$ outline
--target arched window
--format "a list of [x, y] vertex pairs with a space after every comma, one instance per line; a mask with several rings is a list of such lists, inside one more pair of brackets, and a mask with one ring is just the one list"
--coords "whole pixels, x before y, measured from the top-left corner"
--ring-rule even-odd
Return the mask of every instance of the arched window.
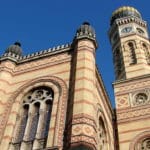
[[130, 64], [136, 64], [137, 62], [135, 50], [134, 44], [131, 42], [128, 43], [129, 50]]
[[99, 131], [98, 129], [99, 135], [99, 149], [102, 150], [107, 150], [107, 140], [106, 131], [103, 119], [100, 117], [99, 120]]
[[145, 55], [146, 60], [149, 65], [150, 63], [150, 55], [147, 45], [143, 43], [142, 45]]
[[14, 144], [14, 148], [15, 150], [20, 149], [21, 143], [23, 140], [25, 130], [28, 118], [28, 115], [29, 105], [24, 105], [21, 111], [21, 115], [19, 116], [18, 117], [18, 124], [16, 126], [16, 134], [13, 140]]
[[117, 48], [114, 53], [114, 61], [116, 73], [116, 74], [117, 79], [122, 72], [123, 70], [123, 61], [122, 54], [119, 48]]
[[20, 110], [21, 113], [16, 125], [17, 130], [15, 130], [14, 137], [15, 137], [12, 142], [12, 149], [17, 150], [24, 148], [25, 149], [37, 149], [46, 148], [46, 145], [48, 134], [50, 122], [51, 114], [52, 107], [54, 94], [51, 88], [45, 87], [37, 87], [39, 88], [35, 88], [27, 93], [24, 97], [23, 100], [22, 108]]

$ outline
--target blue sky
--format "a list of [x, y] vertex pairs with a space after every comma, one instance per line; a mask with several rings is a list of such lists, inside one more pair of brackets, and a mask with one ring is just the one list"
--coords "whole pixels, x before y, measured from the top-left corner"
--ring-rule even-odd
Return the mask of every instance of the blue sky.
[[107, 90], [110, 96], [110, 98], [114, 107], [114, 99], [113, 94], [112, 83], [114, 80], [114, 73], [112, 61], [112, 56], [110, 43], [108, 37], [109, 22], [112, 12], [116, 9], [121, 6], [125, 6], [129, 5], [134, 7], [140, 11], [144, 20], [146, 20], [150, 25], [150, 19], [149, 8], [150, 4], [149, 0], [6, 0], [0, 2], [0, 54], [2, 54], [8, 46], [19, 40], [21, 43], [24, 54], [26, 54], [45, 49], [55, 46], [67, 43], [71, 43], [77, 28], [85, 21], [89, 21], [96, 31], [97, 39], [99, 45], [96, 56], [97, 60], [96, 62], [101, 73]]

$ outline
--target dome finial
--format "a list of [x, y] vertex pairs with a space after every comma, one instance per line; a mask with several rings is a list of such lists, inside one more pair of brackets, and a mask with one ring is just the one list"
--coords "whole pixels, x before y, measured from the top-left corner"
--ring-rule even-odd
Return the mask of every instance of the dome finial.
[[112, 15], [110, 25], [112, 25], [116, 19], [127, 17], [133, 16], [134, 17], [142, 19], [140, 18], [142, 18], [140, 12], [139, 14], [138, 10], [133, 7], [128, 6], [125, 6], [121, 7], [114, 11]]
[[21, 47], [21, 43], [18, 41], [17, 40], [14, 44], [15, 45], [19, 45], [17, 46]]
[[85, 21], [85, 23], [84, 21], [82, 25], [89, 25], [90, 27], [90, 23], [87, 21]]

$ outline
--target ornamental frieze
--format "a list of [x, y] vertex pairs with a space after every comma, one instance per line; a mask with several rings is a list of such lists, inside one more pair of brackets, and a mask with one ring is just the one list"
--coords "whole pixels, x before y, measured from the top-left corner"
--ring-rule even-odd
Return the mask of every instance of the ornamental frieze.
[[117, 119], [119, 122], [122, 121], [127, 121], [136, 119], [140, 118], [144, 116], [145, 117], [150, 117], [150, 107], [146, 108], [143, 109], [141, 108], [142, 109], [138, 109], [127, 111], [121, 112], [117, 114]]
[[146, 89], [138, 91], [137, 91], [133, 93], [130, 94], [130, 99], [132, 107], [141, 106], [145, 105], [150, 104], [150, 89]]
[[73, 125], [72, 134], [73, 136], [80, 135], [80, 134], [89, 136], [94, 137], [95, 133], [95, 130], [93, 129], [94, 128], [88, 125], [79, 124], [74, 126]]
[[56, 61], [58, 65], [58, 61], [65, 61], [63, 60], [68, 59], [72, 57], [67, 53], [64, 54], [55, 56], [39, 60], [32, 62], [25, 63], [18, 66], [14, 69], [14, 72], [23, 71], [28, 69], [32, 69], [38, 67], [40, 67], [41, 65], [41, 67], [52, 64], [52, 63], [56, 63]]

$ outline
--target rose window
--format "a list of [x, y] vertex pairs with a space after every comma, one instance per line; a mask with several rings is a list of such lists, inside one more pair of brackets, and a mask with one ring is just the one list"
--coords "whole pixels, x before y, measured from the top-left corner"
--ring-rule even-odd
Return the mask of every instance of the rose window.
[[135, 97], [135, 104], [138, 105], [144, 104], [148, 101], [148, 97], [146, 93], [138, 93]]

